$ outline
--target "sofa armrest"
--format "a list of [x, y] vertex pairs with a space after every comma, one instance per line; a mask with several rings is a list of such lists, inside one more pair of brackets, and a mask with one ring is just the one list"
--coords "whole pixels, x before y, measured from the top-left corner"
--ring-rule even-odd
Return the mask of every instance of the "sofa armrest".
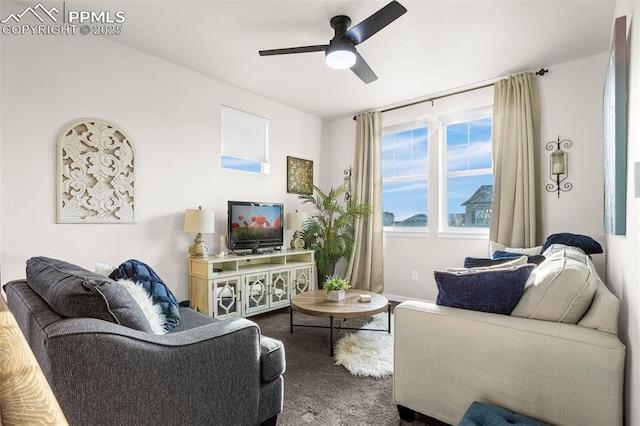
[[285, 352], [283, 343], [281, 341], [265, 336], [261, 336], [260, 340], [261, 352], [260, 360], [261, 368], [261, 377], [263, 382], [268, 382], [282, 375], [286, 369]]
[[616, 335], [575, 325], [543, 321], [444, 307], [429, 303], [411, 301], [402, 303], [395, 309], [394, 388], [395, 403], [451, 424], [458, 424], [472, 401], [479, 401], [500, 406], [506, 409], [553, 424], [573, 425], [596, 424], [622, 424], [622, 401], [625, 348]]
[[[162, 335], [153, 335], [99, 320], [89, 319], [68, 319], [52, 324], [46, 328], [48, 336], [45, 342], [51, 385], [69, 421], [79, 424], [258, 424], [260, 401], [260, 338], [258, 326], [245, 318], [212, 323], [184, 331]], [[82, 395], [82, 404], [77, 404], [78, 395]]]

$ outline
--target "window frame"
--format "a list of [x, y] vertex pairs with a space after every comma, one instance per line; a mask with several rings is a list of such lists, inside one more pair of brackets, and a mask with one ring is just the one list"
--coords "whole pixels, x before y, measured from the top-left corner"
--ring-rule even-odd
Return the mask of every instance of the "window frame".
[[[386, 135], [410, 131], [421, 128], [426, 128], [427, 136], [427, 168], [425, 174], [388, 178], [382, 177], [382, 185], [386, 182], [396, 182], [409, 181], [426, 180], [427, 184], [427, 210], [425, 213], [427, 216], [427, 226], [423, 227], [403, 227], [383, 226], [383, 232], [384, 236], [419, 237], [426, 237], [429, 233], [428, 199], [429, 189], [429, 178], [430, 168], [429, 166], [431, 154], [431, 144], [429, 128], [429, 120], [423, 119], [384, 127], [381, 133], [381, 145], [382, 139]], [[381, 170], [382, 168], [382, 158], [381, 160]]]
[[447, 140], [446, 127], [449, 125], [468, 122], [485, 118], [491, 118], [491, 141], [493, 134], [493, 104], [480, 107], [443, 115], [440, 118], [438, 129], [439, 135], [438, 147], [439, 151], [438, 176], [439, 180], [438, 199], [438, 212], [439, 220], [437, 237], [448, 238], [487, 239], [489, 235], [489, 227], [450, 227], [448, 224], [448, 214], [447, 179], [451, 177], [476, 176], [491, 174], [493, 177], [493, 151], [491, 157], [491, 167], [464, 171], [459, 171], [447, 172]]

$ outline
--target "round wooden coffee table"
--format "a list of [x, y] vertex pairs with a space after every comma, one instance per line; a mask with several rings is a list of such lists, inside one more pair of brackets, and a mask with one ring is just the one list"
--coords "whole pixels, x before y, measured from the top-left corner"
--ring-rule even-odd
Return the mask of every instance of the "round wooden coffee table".
[[[379, 294], [363, 290], [351, 289], [346, 291], [346, 296], [341, 302], [327, 301], [325, 292], [322, 290], [308, 291], [296, 295], [291, 299], [290, 308], [290, 332], [293, 333], [293, 327], [305, 327], [326, 328], [330, 329], [330, 353], [333, 358], [334, 343], [334, 329], [337, 334], [341, 330], [363, 330], [359, 328], [342, 327], [342, 322], [349, 318], [353, 318], [371, 316], [388, 310], [388, 330], [364, 330], [367, 331], [382, 331], [391, 332], [391, 306], [387, 298]], [[293, 324], [293, 311], [295, 310], [305, 314], [320, 317], [330, 317], [330, 322], [328, 326]], [[360, 302], [358, 299], [361, 294], [366, 294], [372, 297], [370, 302]], [[342, 318], [338, 326], [334, 327], [334, 318]]]

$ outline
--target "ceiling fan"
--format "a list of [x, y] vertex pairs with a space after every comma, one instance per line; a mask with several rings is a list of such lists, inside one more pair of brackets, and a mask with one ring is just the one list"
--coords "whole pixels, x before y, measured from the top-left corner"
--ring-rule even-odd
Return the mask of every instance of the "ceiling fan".
[[366, 40], [407, 12], [406, 8], [394, 0], [358, 24], [349, 29], [352, 20], [347, 16], [341, 15], [333, 17], [330, 21], [331, 27], [335, 30], [335, 34], [328, 44], [266, 50], [259, 51], [259, 56], [265, 56], [324, 51], [327, 65], [333, 68], [342, 69], [350, 68], [364, 83], [368, 84], [377, 79], [376, 75], [356, 49], [355, 46]]

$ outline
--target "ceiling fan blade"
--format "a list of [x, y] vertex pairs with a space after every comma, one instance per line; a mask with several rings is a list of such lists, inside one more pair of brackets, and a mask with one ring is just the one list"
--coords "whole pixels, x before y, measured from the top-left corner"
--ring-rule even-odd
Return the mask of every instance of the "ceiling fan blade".
[[258, 52], [260, 56], [280, 55], [287, 54], [305, 53], [310, 52], [324, 51], [329, 45], [313, 45], [311, 46], [304, 46], [300, 47], [286, 48], [266, 50], [262, 50]]
[[369, 66], [361, 55], [356, 51], [356, 63], [350, 68], [364, 83], [368, 84], [374, 81], [378, 78], [371, 68]]
[[407, 12], [406, 8], [396, 1], [394, 0], [364, 20], [350, 29], [343, 35], [340, 37], [344, 40], [347, 39], [352, 41], [354, 45], [359, 44], [366, 40], [391, 23], [402, 15]]

